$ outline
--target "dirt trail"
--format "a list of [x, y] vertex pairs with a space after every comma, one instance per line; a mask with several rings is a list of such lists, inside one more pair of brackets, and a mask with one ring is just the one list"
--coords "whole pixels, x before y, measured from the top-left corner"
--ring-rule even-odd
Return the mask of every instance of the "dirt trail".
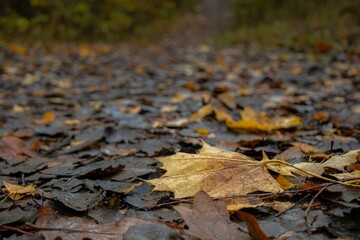
[[231, 24], [231, 8], [229, 0], [203, 0], [200, 5], [197, 11], [190, 12], [183, 16], [181, 20], [174, 24], [165, 38], [164, 42], [166, 45], [189, 46], [195, 46], [201, 44], [207, 43], [211, 43], [213, 37], [223, 29]]

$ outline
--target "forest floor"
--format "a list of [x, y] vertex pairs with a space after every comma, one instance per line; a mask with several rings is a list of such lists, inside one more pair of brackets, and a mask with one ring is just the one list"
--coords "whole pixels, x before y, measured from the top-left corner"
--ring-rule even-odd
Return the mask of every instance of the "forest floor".
[[[263, 54], [246, 55], [239, 49], [215, 50], [208, 46], [175, 48], [152, 47], [144, 49], [128, 48], [121, 46], [94, 45], [38, 47], [34, 45], [26, 47], [12, 44], [1, 46], [0, 107], [0, 174], [1, 178], [0, 233], [2, 239], [54, 239], [58, 237], [66, 239], [137, 239], [142, 236], [146, 239], [196, 239], [245, 239], [251, 237], [245, 233], [250, 231], [254, 239], [266, 239], [264, 234], [271, 238], [284, 239], [322, 239], [326, 238], [355, 239], [359, 237], [359, 207], [360, 189], [355, 186], [359, 183], [360, 75], [359, 56], [348, 53], [304, 54], [281, 51]], [[221, 169], [184, 170], [177, 185], [185, 184], [186, 190], [207, 192], [211, 198], [202, 193], [197, 195], [193, 207], [193, 193], [180, 193], [177, 187], [168, 186], [168, 191], [153, 191], [153, 185], [162, 183], [146, 181], [159, 178], [165, 172], [156, 158], [182, 152], [190, 154], [181, 157], [204, 161], [206, 166], [213, 165], [201, 156], [209, 149], [198, 151], [204, 143], [200, 139], [215, 147], [239, 153], [231, 157], [243, 159], [245, 155], [256, 161], [263, 159], [263, 150], [270, 159], [281, 160], [283, 155], [287, 163], [295, 165], [306, 162], [321, 167], [324, 171], [315, 173], [327, 179], [309, 178], [298, 172], [292, 177], [273, 169], [266, 170], [266, 174], [278, 182], [277, 190], [256, 186], [246, 192], [238, 191], [256, 183], [265, 184], [248, 170], [250, 178], [240, 179], [237, 186], [227, 186], [226, 182], [238, 177], [235, 172], [225, 177]], [[263, 232], [247, 230], [243, 217], [244, 212], [256, 217]], [[194, 182], [192, 176], [204, 171], [215, 172], [210, 178]], [[183, 169], [182, 158], [173, 160], [176, 168]], [[223, 153], [215, 151], [209, 154], [220, 159]], [[239, 206], [229, 211], [225, 210], [226, 205]], [[219, 187], [227, 190], [222, 193], [214, 192]], [[225, 206], [218, 203], [226, 199]], [[354, 186], [342, 186], [346, 182]], [[235, 169], [246, 167], [241, 164]]]
[[[359, 239], [360, 205], [360, 54], [349, 51], [330, 49], [318, 52], [294, 53], [283, 49], [264, 53], [242, 48], [215, 49], [206, 43], [213, 33], [209, 27], [218, 31], [222, 26], [217, 24], [224, 16], [209, 22], [204, 15], [193, 13], [174, 26], [165, 41], [155, 46], [143, 47], [120, 45], [90, 44], [72, 45], [0, 44], [0, 239], [283, 239]], [[216, 5], [206, 10], [210, 16], [217, 9]]]

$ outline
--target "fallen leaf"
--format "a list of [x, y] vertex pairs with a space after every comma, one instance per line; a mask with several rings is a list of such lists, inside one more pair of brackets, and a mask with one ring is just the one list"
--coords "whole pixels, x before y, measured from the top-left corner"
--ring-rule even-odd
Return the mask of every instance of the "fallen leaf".
[[208, 135], [209, 134], [209, 130], [208, 129], [200, 128], [194, 128], [194, 130], [197, 134], [204, 135]]
[[251, 237], [255, 240], [267, 240], [269, 239], [261, 229], [258, 223], [256, 218], [252, 215], [248, 213], [241, 211], [237, 211], [235, 214], [236, 216], [245, 222], [247, 226]]
[[318, 112], [312, 115], [312, 117], [313, 119], [321, 122], [325, 122], [329, 120], [330, 117], [328, 113], [321, 111], [322, 112]]
[[54, 121], [55, 119], [55, 112], [49, 111], [44, 113], [42, 118], [40, 119], [34, 119], [33, 122], [38, 125], [47, 124], [48, 124]]
[[103, 194], [101, 194], [101, 192], [96, 193], [86, 192], [79, 192], [75, 193], [59, 191], [60, 190], [54, 190], [53, 193], [56, 198], [62, 203], [66, 206], [77, 211], [84, 211], [94, 207], [104, 198]]
[[272, 176], [268, 172], [266, 168], [258, 161], [239, 153], [226, 151], [210, 146], [204, 142], [199, 154], [177, 153], [174, 155], [157, 159], [164, 164], [163, 168], [168, 171], [160, 178], [148, 181], [149, 184], [155, 185], [155, 191], [170, 191], [174, 192], [176, 198], [181, 198], [194, 196], [199, 191], [204, 191], [212, 197], [223, 197], [244, 194], [259, 191], [277, 193], [283, 190]]
[[273, 209], [279, 212], [282, 212], [287, 210], [294, 206], [295, 204], [291, 202], [286, 202], [274, 201], [269, 203]]
[[[137, 218], [125, 217], [121, 219], [115, 224], [108, 223], [102, 224], [95, 223], [95, 220], [82, 217], [64, 217], [56, 215], [55, 211], [49, 206], [47, 205], [42, 208], [36, 221], [35, 225], [28, 224], [29, 227], [39, 230], [39, 234], [47, 240], [60, 239], [67, 239], [71, 240], [84, 239], [105, 239], [103, 240], [123, 239], [123, 236], [131, 226], [143, 224], [150, 224], [154, 222]], [[140, 238], [140, 235], [136, 236]]]
[[189, 233], [201, 239], [227, 240], [244, 239], [250, 239], [250, 237], [242, 232], [238, 230], [238, 226], [230, 221], [230, 217], [228, 212], [226, 209], [226, 203], [219, 201], [213, 201], [206, 193], [201, 191], [195, 195], [194, 199], [194, 203], [192, 208], [185, 206], [174, 206], [175, 210], [179, 212], [186, 224], [189, 228]]
[[290, 189], [295, 186], [294, 185], [292, 182], [291, 182], [281, 174], [279, 174], [279, 175], [276, 179], [276, 180], [284, 190]]
[[220, 200], [223, 201], [227, 203], [227, 207], [226, 207], [229, 212], [234, 212], [244, 208], [256, 208], [261, 206], [265, 204], [264, 203], [258, 199], [254, 198], [245, 197], [239, 196], [241, 197], [238, 197], [224, 198]]
[[320, 149], [311, 145], [299, 142], [292, 142], [291, 144], [294, 146], [298, 147], [303, 153], [310, 154], [320, 153], [324, 151]]
[[318, 175], [322, 175], [325, 171], [324, 166], [323, 168], [322, 164], [313, 162], [304, 162], [296, 164], [292, 165], [303, 170], [302, 172], [297, 169], [293, 169], [292, 172], [298, 175], [308, 177], [312, 177], [312, 176], [303, 172], [304, 171], [309, 172]]
[[5, 181], [3, 181], [4, 187], [5, 185], [5, 190], [10, 198], [14, 200], [18, 200], [24, 197], [35, 194], [35, 186], [32, 184], [25, 186], [23, 186], [11, 184]]
[[360, 182], [360, 170], [355, 170], [355, 171], [344, 173], [334, 174], [330, 174], [335, 177], [339, 180], [341, 180], [354, 179], [355, 183], [359, 184]]
[[11, 160], [16, 158], [20, 158], [25, 156], [33, 156], [34, 154], [30, 147], [27, 146], [25, 141], [17, 137], [13, 136], [3, 136], [1, 140], [3, 146], [0, 150], [0, 157], [4, 159]]
[[236, 101], [236, 100], [233, 96], [226, 92], [223, 93], [218, 95], [217, 98], [227, 106], [227, 107], [231, 109], [235, 109], [237, 104]]
[[228, 120], [226, 121], [226, 125], [230, 128], [236, 129], [255, 130], [259, 130], [267, 132], [272, 132], [270, 131], [281, 129], [285, 129], [299, 126], [301, 124], [301, 120], [298, 116], [280, 117], [275, 117], [271, 118], [267, 116], [265, 112], [257, 112], [252, 109], [246, 106], [240, 113], [242, 119], [238, 121]]
[[360, 151], [358, 148], [357, 150], [353, 150], [341, 155], [332, 156], [330, 159], [323, 163], [322, 164], [323, 167], [328, 168], [336, 169], [342, 171], [344, 171], [346, 166], [356, 163], [358, 161], [360, 161], [360, 156], [359, 158], [360, 152]]
[[[281, 160], [267, 165], [267, 168], [278, 173], [279, 173], [284, 176], [296, 177], [296, 175], [298, 175], [308, 177], [312, 177], [314, 176], [310, 174], [320, 175], [319, 176], [323, 174], [325, 170], [322, 164], [313, 162], [303, 162], [296, 164], [287, 164], [285, 160], [284, 155]], [[264, 152], [263, 153], [263, 161], [267, 161], [269, 159], [268, 158]]]

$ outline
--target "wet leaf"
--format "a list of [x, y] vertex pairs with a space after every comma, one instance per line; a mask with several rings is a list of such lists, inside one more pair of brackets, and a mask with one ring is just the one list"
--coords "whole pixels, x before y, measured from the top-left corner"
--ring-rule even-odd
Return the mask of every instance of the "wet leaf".
[[58, 200], [66, 206], [77, 211], [84, 211], [92, 208], [98, 204], [104, 197], [102, 193], [102, 192], [93, 193], [89, 192], [73, 193], [69, 192], [65, 192], [57, 190], [54, 190], [53, 193]]
[[250, 239], [250, 237], [238, 230], [238, 226], [230, 221], [230, 216], [226, 209], [226, 203], [220, 201], [216, 202], [211, 199], [206, 193], [202, 191], [195, 195], [193, 207], [191, 208], [184, 206], [174, 206], [175, 210], [179, 212], [185, 221], [189, 228], [189, 233], [201, 239], [216, 239], [221, 240]]
[[14, 136], [5, 136], [1, 138], [2, 145], [4, 145], [0, 149], [0, 157], [7, 160], [10, 160], [18, 158], [22, 158], [25, 156], [33, 156], [34, 154], [30, 146], [27, 146], [26, 142], [19, 138]]

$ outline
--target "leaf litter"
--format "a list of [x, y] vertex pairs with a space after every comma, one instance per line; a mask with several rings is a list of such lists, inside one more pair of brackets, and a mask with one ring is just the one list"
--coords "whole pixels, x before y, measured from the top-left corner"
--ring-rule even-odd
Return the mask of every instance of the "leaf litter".
[[[49, 239], [66, 238], [69, 234], [76, 239], [83, 237], [96, 238], [100, 233], [91, 232], [96, 228], [114, 238], [143, 236], [165, 238], [172, 236], [188, 239], [195, 238], [186, 228], [195, 225], [199, 228], [211, 227], [213, 210], [221, 216], [224, 228], [236, 228], [237, 237], [264, 237], [254, 225], [247, 228], [245, 221], [255, 222], [251, 217], [241, 220], [238, 209], [257, 217], [262, 233], [273, 238], [350, 237], [355, 238], [358, 234], [354, 229], [359, 211], [359, 143], [358, 78], [356, 74], [358, 56], [341, 53], [314, 56], [280, 52], [247, 56], [239, 49], [220, 51], [209, 48], [152, 48], [140, 50], [109, 45], [113, 50], [105, 53], [99, 45], [91, 45], [91, 54], [74, 46], [61, 45], [43, 48], [39, 45], [31, 45], [20, 55], [1, 42], [0, 54], [7, 61], [0, 66], [0, 180], [0, 200], [1, 238], [18, 238], [24, 236], [43, 236]], [[177, 213], [174, 208], [188, 205], [187, 214], [209, 216], [208, 220], [196, 222]], [[18, 187], [22, 198], [17, 200], [4, 186], [8, 183]], [[44, 218], [41, 207], [50, 204], [57, 213]], [[200, 138], [210, 144], [204, 147], [221, 156], [217, 161], [205, 152]], [[166, 192], [155, 191], [144, 182], [154, 183]], [[198, 199], [197, 193], [202, 189], [211, 196]], [[221, 211], [217, 206], [218, 201], [223, 201]]]

